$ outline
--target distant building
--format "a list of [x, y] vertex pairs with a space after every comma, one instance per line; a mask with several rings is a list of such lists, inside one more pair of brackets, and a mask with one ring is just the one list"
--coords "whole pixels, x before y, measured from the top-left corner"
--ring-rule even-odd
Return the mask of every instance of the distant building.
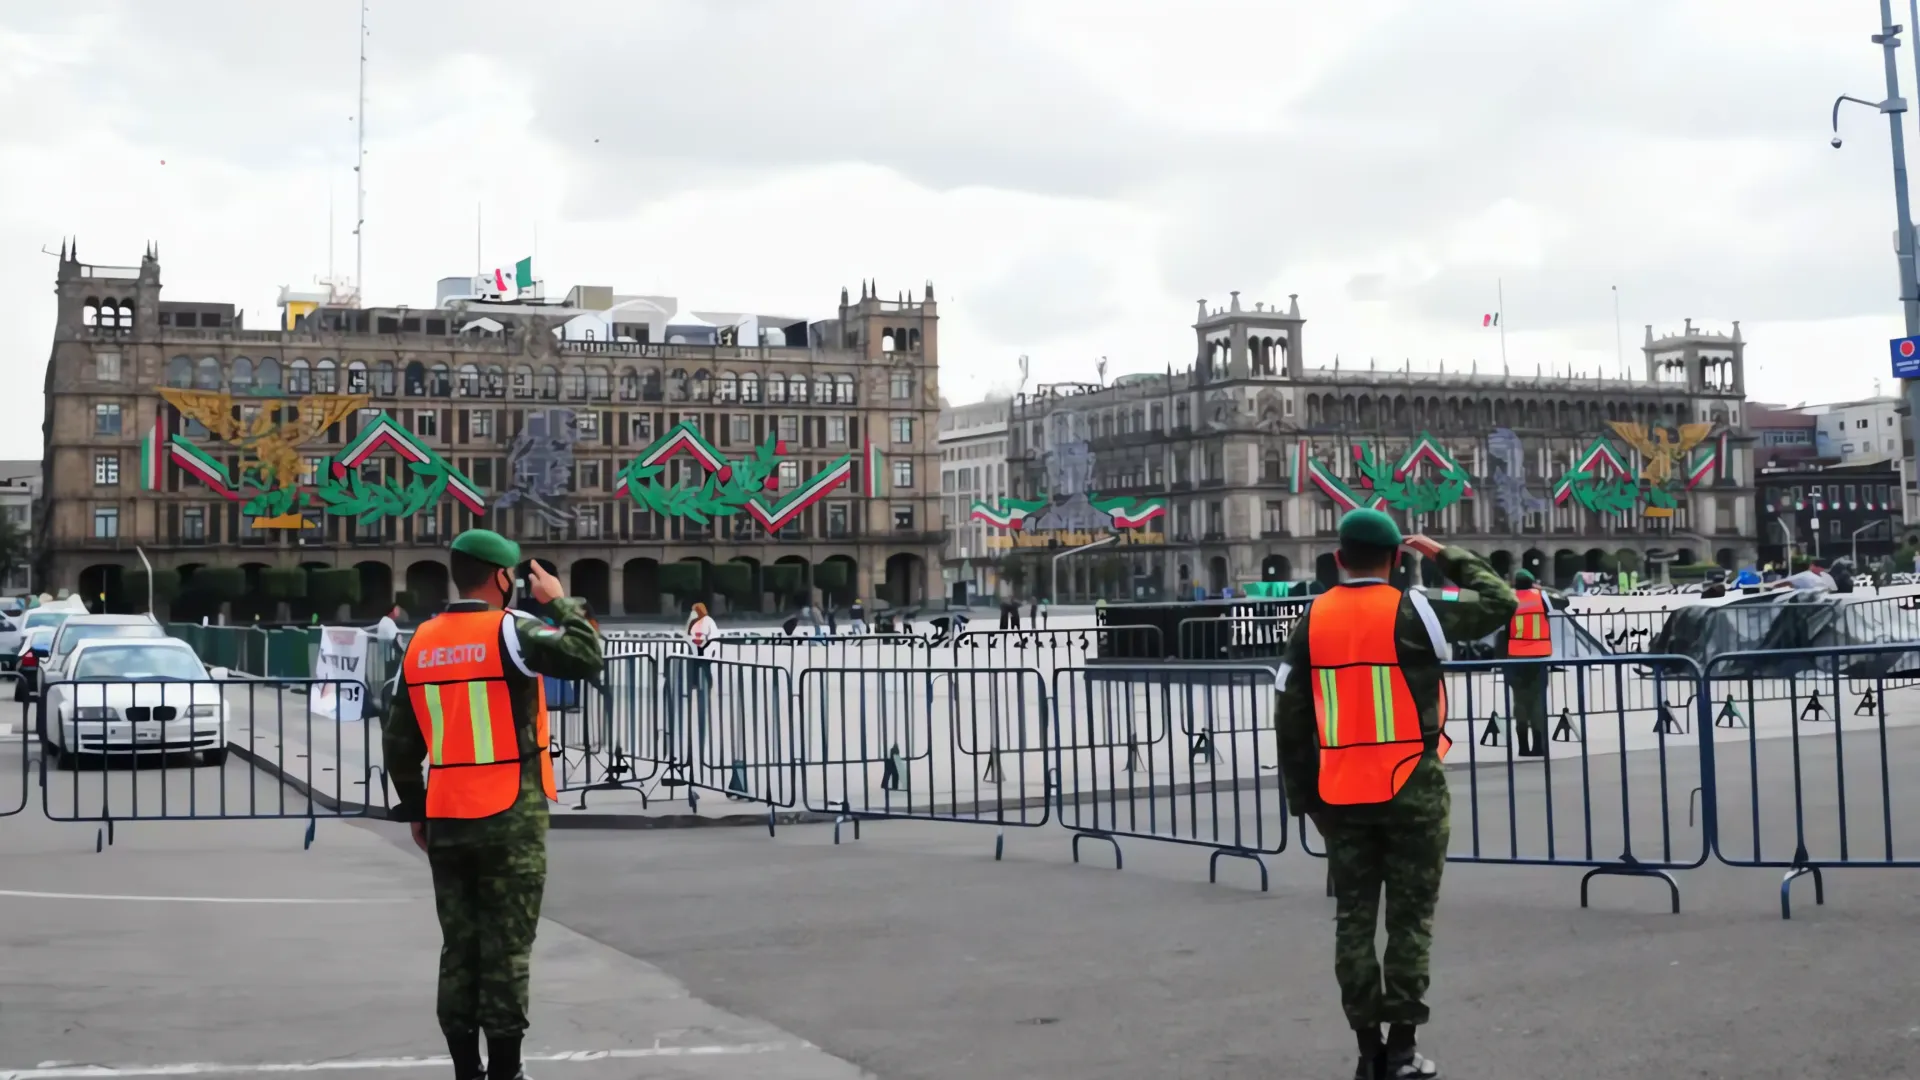
[[35, 521], [42, 483], [40, 460], [0, 461], [0, 518], [27, 543], [26, 554], [0, 573], [0, 592], [9, 595], [23, 595], [33, 590], [31, 560], [35, 542]]
[[940, 418], [941, 499], [948, 537], [943, 573], [951, 599], [961, 599], [961, 585], [968, 601], [994, 597], [999, 590], [998, 560], [1002, 552], [987, 545], [987, 537], [996, 530], [971, 516], [975, 502], [998, 503], [1009, 494], [1007, 466], [1009, 399], [1000, 398], [959, 406], [943, 405]]
[[1755, 481], [1760, 497], [1758, 556], [1763, 563], [1786, 565], [1789, 553], [1822, 562], [1856, 556], [1867, 566], [1898, 547], [1908, 520], [1903, 493], [1904, 462], [1898, 448], [1904, 440], [1897, 399], [1884, 397], [1855, 402], [1797, 407], [1751, 404], [1748, 422], [1754, 433]]
[[[1011, 498], [1046, 499], [1053, 508], [1081, 494], [1165, 501], [1165, 512], [1106, 547], [1068, 558], [1060, 567], [1061, 599], [1207, 594], [1259, 580], [1335, 579], [1336, 522], [1354, 505], [1382, 506], [1411, 527], [1484, 554], [1504, 574], [1524, 567], [1552, 581], [1658, 558], [1736, 566], [1753, 558], [1756, 530], [1750, 436], [1744, 420], [1744, 344], [1737, 323], [1724, 335], [1693, 327], [1656, 338], [1647, 327], [1642, 378], [1480, 371], [1484, 364], [1417, 372], [1347, 364], [1308, 367], [1299, 304], [1242, 306], [1237, 293], [1226, 307], [1199, 306], [1195, 365], [1184, 371], [1122, 377], [1110, 385], [1045, 385], [1014, 400], [1010, 441]], [[1002, 547], [1049, 544], [1037, 523], [1053, 510], [1035, 510], [1021, 530], [1001, 532]], [[1049, 554], [1092, 535], [1067, 533]]]

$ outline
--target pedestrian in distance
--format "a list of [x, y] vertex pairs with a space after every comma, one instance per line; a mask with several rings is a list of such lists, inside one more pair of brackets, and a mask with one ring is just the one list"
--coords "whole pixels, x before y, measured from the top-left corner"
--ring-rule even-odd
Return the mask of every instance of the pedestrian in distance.
[[[1336, 908], [1335, 970], [1346, 1020], [1355, 1032], [1360, 1056], [1354, 1080], [1427, 1080], [1440, 1072], [1417, 1048], [1417, 1029], [1428, 1022], [1427, 992], [1433, 919], [1449, 840], [1451, 795], [1442, 765], [1448, 746], [1442, 677], [1450, 641], [1479, 639], [1507, 625], [1515, 610], [1514, 594], [1492, 568], [1470, 552], [1417, 535], [1404, 540], [1406, 549], [1436, 561], [1449, 583], [1448, 602], [1436, 604], [1425, 591], [1396, 589], [1387, 579], [1404, 541], [1394, 520], [1378, 510], [1362, 509], [1345, 514], [1338, 528], [1341, 583], [1317, 596], [1290, 633], [1280, 674], [1276, 718], [1280, 763], [1290, 812], [1311, 818], [1324, 840]], [[1384, 892], [1386, 944], [1382, 955], [1374, 948]]]
[[521, 1045], [528, 1023], [530, 958], [545, 889], [548, 802], [556, 798], [544, 677], [596, 679], [604, 666], [601, 642], [578, 599], [565, 597], [558, 581], [536, 562], [528, 568], [532, 598], [546, 606], [556, 625], [508, 608], [520, 546], [490, 530], [464, 531], [451, 545], [450, 573], [461, 598], [419, 627], [406, 648], [394, 705], [384, 729], [384, 761], [398, 800], [391, 816], [411, 823], [413, 841], [427, 854], [443, 938], [436, 1012], [459, 1080], [522, 1078]]

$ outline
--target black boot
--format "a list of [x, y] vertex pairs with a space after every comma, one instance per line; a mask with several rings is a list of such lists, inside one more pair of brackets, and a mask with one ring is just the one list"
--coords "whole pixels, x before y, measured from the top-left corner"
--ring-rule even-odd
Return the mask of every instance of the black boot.
[[487, 1072], [480, 1055], [480, 1036], [477, 1031], [457, 1034], [447, 1034], [446, 1039], [455, 1072], [456, 1080], [485, 1080]]
[[526, 1080], [521, 1057], [522, 1036], [498, 1037], [488, 1035], [488, 1059], [487, 1080]]
[[1384, 1048], [1377, 1026], [1364, 1029], [1356, 1029], [1355, 1033], [1359, 1051], [1359, 1056], [1353, 1080], [1377, 1080], [1384, 1075]]
[[1379, 1075], [1384, 1080], [1434, 1080], [1441, 1075], [1437, 1064], [1421, 1055], [1416, 1049], [1415, 1026], [1406, 1024], [1395, 1024], [1390, 1027], [1384, 1053], [1383, 1067]]

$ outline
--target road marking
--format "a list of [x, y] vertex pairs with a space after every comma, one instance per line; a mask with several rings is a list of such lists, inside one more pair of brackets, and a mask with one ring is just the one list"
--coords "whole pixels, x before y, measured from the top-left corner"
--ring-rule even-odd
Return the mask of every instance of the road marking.
[[[308, 905], [353, 905], [415, 903], [415, 898], [258, 898], [236, 897], [137, 895], [123, 894], [96, 894], [10, 890], [0, 890], [0, 897], [39, 899], [179, 903]], [[11, 1075], [0, 1072], [0, 1077]]]
[[[409, 1070], [444, 1069], [453, 1065], [450, 1056], [326, 1060], [313, 1062], [242, 1064], [207, 1062], [110, 1066], [45, 1062], [34, 1068], [0, 1072], [0, 1080], [107, 1080], [113, 1078], [299, 1073], [357, 1070]], [[623, 1049], [561, 1051], [522, 1054], [523, 1061], [530, 1064], [567, 1063], [665, 1058], [753, 1055], [813, 1050], [812, 1044], [802, 1042], [693, 1046], [663, 1046]]]

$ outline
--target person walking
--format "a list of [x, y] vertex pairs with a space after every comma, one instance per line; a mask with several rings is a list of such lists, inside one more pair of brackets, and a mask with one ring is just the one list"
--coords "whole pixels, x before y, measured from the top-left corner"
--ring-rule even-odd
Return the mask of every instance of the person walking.
[[[559, 582], [536, 562], [528, 566], [532, 597], [547, 607], [557, 625], [505, 607], [512, 595], [520, 546], [492, 531], [475, 529], [460, 534], [451, 544], [450, 576], [461, 598], [417, 629], [403, 656], [400, 687], [383, 738], [385, 768], [399, 800], [391, 816], [410, 823], [414, 842], [427, 854], [443, 938], [436, 1013], [459, 1080], [521, 1078], [521, 1043], [528, 1024], [530, 957], [542, 903], [546, 871], [547, 802], [556, 798], [543, 677], [594, 679], [603, 671], [603, 647], [579, 600], [564, 596]], [[484, 1033], [487, 1053], [484, 1065], [479, 1044]]]
[[[1438, 1067], [1417, 1050], [1416, 1028], [1426, 1023], [1432, 924], [1450, 831], [1450, 792], [1442, 765], [1447, 749], [1442, 663], [1450, 657], [1449, 641], [1478, 639], [1505, 626], [1516, 608], [1513, 593], [1491, 567], [1470, 552], [1418, 535], [1404, 540], [1407, 549], [1436, 561], [1455, 590], [1439, 605], [1423, 590], [1402, 591], [1387, 582], [1403, 540], [1397, 524], [1381, 511], [1362, 509], [1348, 512], [1338, 525], [1341, 583], [1317, 596], [1292, 630], [1280, 671], [1276, 718], [1280, 765], [1290, 812], [1311, 818], [1323, 837], [1336, 904], [1335, 972], [1347, 1021], [1356, 1034], [1360, 1057], [1354, 1080], [1420, 1080], [1439, 1076]], [[1385, 892], [1385, 954], [1376, 955], [1375, 940]]]
[[[1549, 658], [1553, 655], [1551, 611], [1566, 608], [1568, 601], [1562, 593], [1539, 586], [1532, 572], [1522, 569], [1514, 573], [1513, 588], [1517, 606], [1506, 631], [1505, 653], [1508, 658], [1530, 660]], [[1548, 667], [1540, 663], [1508, 665], [1505, 676], [1511, 691], [1512, 736], [1518, 756], [1539, 757], [1547, 754]]]

